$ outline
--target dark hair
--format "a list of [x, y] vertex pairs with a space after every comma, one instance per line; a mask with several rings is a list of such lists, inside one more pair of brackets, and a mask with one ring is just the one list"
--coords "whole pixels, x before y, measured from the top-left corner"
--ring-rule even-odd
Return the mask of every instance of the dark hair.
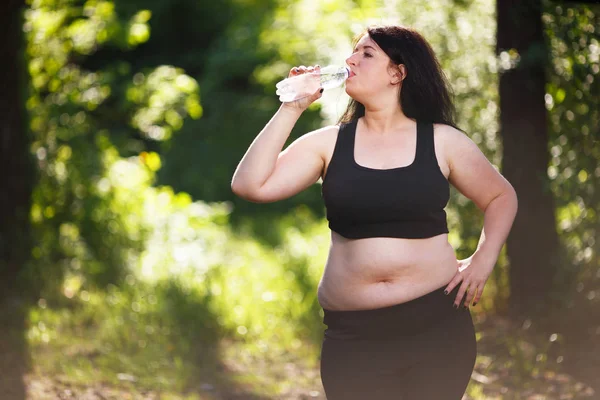
[[[393, 64], [397, 65], [404, 64], [408, 73], [403, 81], [399, 96], [399, 102], [405, 115], [416, 120], [450, 125], [455, 127], [455, 109], [451, 97], [451, 88], [430, 44], [417, 32], [410, 28], [399, 26], [373, 26], [368, 28], [354, 39], [354, 46], [366, 32], [388, 56]], [[345, 112], [340, 118], [339, 123], [345, 123], [356, 120], [365, 115], [365, 106], [358, 101], [351, 99]]]

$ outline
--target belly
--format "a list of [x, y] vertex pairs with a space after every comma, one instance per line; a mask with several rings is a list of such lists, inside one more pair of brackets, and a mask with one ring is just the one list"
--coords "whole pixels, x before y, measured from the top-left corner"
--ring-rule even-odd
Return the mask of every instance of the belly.
[[409, 301], [428, 293], [445, 285], [450, 281], [457, 271], [457, 261], [454, 250], [448, 242], [446, 234], [424, 239], [378, 238], [356, 239], [347, 239], [332, 231], [332, 241], [324, 272], [318, 288], [319, 303], [323, 308], [331, 310], [352, 310], [380, 308]]

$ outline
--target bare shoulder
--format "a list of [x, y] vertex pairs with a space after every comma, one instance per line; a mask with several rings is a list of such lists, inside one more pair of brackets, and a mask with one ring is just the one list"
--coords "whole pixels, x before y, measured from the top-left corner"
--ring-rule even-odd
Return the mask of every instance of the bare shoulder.
[[444, 124], [434, 124], [434, 138], [436, 154], [438, 154], [438, 158], [442, 158], [449, 168], [451, 169], [454, 161], [466, 152], [471, 153], [475, 152], [480, 153], [480, 150], [476, 144], [466, 133], [452, 126]]
[[447, 125], [441, 124], [435, 128], [436, 151], [439, 143], [449, 168], [448, 180], [462, 194], [473, 201], [481, 210], [485, 210], [493, 199], [506, 192], [515, 192], [510, 184], [491, 163], [473, 140], [460, 130]]
[[308, 140], [313, 141], [315, 144], [322, 143], [326, 141], [336, 140], [339, 129], [339, 125], [329, 125], [307, 133], [302, 137]]
[[438, 141], [445, 146], [459, 145], [468, 145], [467, 142], [471, 142], [474, 144], [468, 136], [462, 131], [452, 126], [445, 124], [437, 124], [437, 122], [434, 126], [434, 137], [436, 141]]
[[333, 151], [339, 131], [339, 125], [329, 125], [307, 133], [300, 138], [310, 143], [311, 148], [315, 149], [327, 165]]
[[451, 171], [452, 164], [452, 154], [456, 152], [456, 147], [463, 145], [465, 141], [470, 141], [470, 140], [465, 133], [449, 125], [436, 123], [434, 126], [434, 144], [436, 156], [440, 169], [446, 178], [448, 179]]

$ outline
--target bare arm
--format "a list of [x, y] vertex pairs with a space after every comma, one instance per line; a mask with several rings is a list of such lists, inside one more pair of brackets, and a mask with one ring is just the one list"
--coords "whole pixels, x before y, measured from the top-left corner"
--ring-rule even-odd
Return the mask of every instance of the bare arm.
[[511, 229], [518, 207], [517, 195], [513, 187], [491, 164], [473, 141], [460, 132], [449, 130], [453, 137], [452, 146], [447, 146], [450, 163], [450, 172], [449, 180], [461, 193], [474, 202], [477, 207], [484, 212], [484, 227], [475, 253], [481, 258], [485, 257], [491, 264], [495, 263]]
[[516, 192], [512, 186], [493, 166], [473, 141], [461, 132], [453, 128], [445, 126], [444, 130], [446, 138], [444, 149], [448, 157], [450, 169], [449, 181], [465, 196], [474, 202], [477, 207], [484, 212], [484, 227], [476, 250], [472, 256], [463, 260], [458, 260], [458, 271], [445, 290], [450, 293], [457, 285], [461, 285], [454, 302], [457, 309], [462, 301], [465, 308], [474, 300], [474, 305], [479, 301], [487, 280], [495, 265], [499, 254], [508, 236], [517, 212], [518, 204]]
[[243, 197], [257, 192], [261, 186], [265, 183], [274, 170], [278, 156], [302, 112], [286, 108], [282, 105], [273, 117], [254, 140], [238, 165], [234, 174], [231, 185], [233, 192]]
[[[293, 142], [286, 150], [282, 152], [283, 147], [299, 117], [302, 113], [312, 102], [321, 97], [321, 92], [317, 91], [313, 96], [290, 103], [284, 103], [251, 144], [235, 171], [231, 184], [232, 191], [239, 196], [252, 202], [271, 202], [284, 199], [296, 194], [317, 181], [323, 168], [324, 163], [317, 137], [319, 130], [305, 135]], [[298, 72], [291, 71], [289, 75], [295, 75], [311, 71], [313, 69], [301, 67]]]

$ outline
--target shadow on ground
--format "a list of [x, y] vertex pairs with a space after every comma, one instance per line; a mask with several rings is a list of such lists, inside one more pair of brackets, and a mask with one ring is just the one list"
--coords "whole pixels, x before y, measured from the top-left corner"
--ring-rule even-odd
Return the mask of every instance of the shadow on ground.
[[[267, 400], [256, 393], [255, 388], [236, 379], [236, 373], [230, 369], [222, 359], [219, 330], [215, 328], [217, 317], [208, 312], [208, 299], [198, 299], [181, 290], [178, 285], [170, 285], [162, 290], [167, 290], [172, 304], [178, 311], [171, 315], [170, 328], [174, 327], [185, 336], [181, 342], [173, 343], [176, 356], [195, 367], [181, 393], [174, 393], [172, 388], [163, 391], [159, 388], [144, 388], [133, 382], [125, 382], [117, 387], [100, 381], [85, 385], [74, 383], [69, 378], [47, 373], [36, 372], [33, 358], [26, 340], [27, 326], [27, 306], [14, 298], [6, 300], [0, 307], [0, 400], [52, 400], [56, 399], [99, 400], [119, 400], [123, 399], [156, 400], [166, 397], [171, 398], [213, 400]], [[184, 342], [188, 342], [188, 346], [180, 346]]]
[[600, 399], [600, 307], [586, 298], [582, 298], [575, 301], [571, 308], [558, 314], [544, 325], [544, 331], [560, 334], [561, 340], [552, 353], [553, 358], [563, 357], [563, 371], [593, 389], [595, 398]]
[[186, 332], [184, 341], [189, 342], [190, 352], [179, 355], [190, 364], [196, 366], [195, 373], [188, 380], [183, 395], [199, 394], [212, 400], [264, 400], [268, 399], [257, 394], [251, 382], [243, 383], [236, 379], [236, 372], [226, 363], [221, 343], [227, 334], [219, 325], [218, 318], [212, 311], [211, 303], [213, 299], [210, 295], [201, 297], [194, 296], [182, 289], [178, 283], [168, 282], [161, 290], [165, 291], [162, 297], [169, 299], [173, 306], [177, 308], [177, 312], [173, 314], [173, 324], [181, 332]]

